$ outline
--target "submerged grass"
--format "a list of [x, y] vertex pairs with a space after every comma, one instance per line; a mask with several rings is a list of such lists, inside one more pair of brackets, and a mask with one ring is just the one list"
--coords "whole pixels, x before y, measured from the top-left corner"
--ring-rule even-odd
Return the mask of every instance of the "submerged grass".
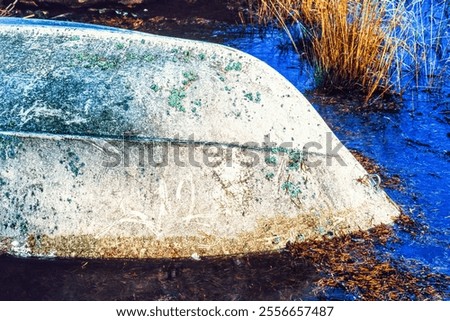
[[260, 23], [269, 23], [275, 18], [288, 35], [298, 52], [302, 51], [314, 67], [316, 82], [319, 87], [328, 91], [359, 92], [363, 93], [368, 101], [383, 97], [387, 94], [401, 93], [414, 78], [416, 87], [419, 87], [419, 77], [426, 76], [426, 86], [435, 87], [436, 79], [442, 79], [449, 62], [448, 53], [449, 5], [446, 1], [416, 0], [411, 1], [401, 0], [258, 0], [257, 13]]
[[[447, 296], [450, 278], [445, 275], [434, 273], [425, 267], [421, 266], [414, 262], [395, 259], [389, 256], [380, 257], [377, 247], [390, 241], [395, 237], [391, 227], [381, 225], [369, 231], [363, 231], [335, 238], [291, 244], [287, 245], [287, 250], [294, 256], [310, 260], [322, 277], [317, 281], [316, 295], [323, 299], [329, 299], [335, 290], [343, 290], [357, 300], [441, 300]], [[396, 224], [412, 224], [406, 216], [402, 215]]]

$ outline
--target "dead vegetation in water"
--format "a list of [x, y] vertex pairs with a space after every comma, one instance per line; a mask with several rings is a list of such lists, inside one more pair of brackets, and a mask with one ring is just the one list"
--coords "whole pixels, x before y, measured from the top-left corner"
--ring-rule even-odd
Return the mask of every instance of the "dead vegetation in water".
[[[267, 22], [275, 18], [288, 33], [297, 50], [303, 50], [315, 68], [316, 83], [323, 89], [328, 91], [349, 92], [356, 91], [365, 93], [367, 103], [372, 98], [377, 96], [381, 97], [392, 92], [390, 72], [398, 46], [403, 44], [393, 32], [401, 26], [400, 12], [388, 12], [393, 9], [388, 7], [386, 1], [376, 0], [367, 1], [356, 0], [260, 0], [257, 9], [257, 14], [261, 22]], [[298, 37], [294, 36], [288, 25], [291, 21], [297, 25]], [[301, 42], [299, 47], [295, 38], [299, 38]]]
[[397, 190], [402, 191], [404, 190], [404, 186], [402, 185], [402, 181], [400, 176], [395, 174], [391, 175], [387, 174], [386, 170], [379, 165], [372, 159], [358, 151], [354, 150], [349, 150], [352, 154], [357, 160], [366, 170], [370, 174], [375, 175], [379, 175], [381, 179], [380, 187], [384, 188], [388, 188]]
[[450, 276], [433, 273], [428, 269], [410, 261], [402, 261], [396, 260], [387, 255], [381, 259], [375, 247], [394, 239], [394, 234], [391, 226], [381, 225], [369, 231], [363, 231], [336, 238], [317, 241], [310, 241], [302, 243], [288, 244], [287, 249], [292, 255], [301, 257], [311, 261], [319, 271], [321, 279], [316, 282], [317, 287], [316, 291], [318, 296], [327, 299], [327, 291], [334, 289], [339, 289], [351, 294], [358, 300], [442, 300], [449, 286]]
[[[83, 22], [110, 26], [147, 32], [182, 36], [180, 35], [189, 31], [177, 30], [182, 27], [199, 28], [218, 28], [225, 24], [233, 24], [239, 22], [247, 0], [172, 0], [170, 1], [153, 1], [143, 4], [125, 4], [121, 1], [105, 1], [94, 4], [87, 2], [72, 4], [67, 1], [60, 1], [60, 3], [51, 3], [28, 1], [17, 1], [15, 6], [11, 5], [10, 15], [27, 18], [59, 20], [68, 20], [76, 22]], [[0, 1], [0, 10], [6, 12], [6, 6], [13, 0]]]
[[314, 90], [306, 91], [305, 94], [310, 102], [313, 104], [317, 103], [323, 106], [328, 106], [338, 108], [340, 113], [351, 113], [356, 112], [361, 113], [374, 112], [395, 113], [401, 110], [403, 103], [400, 95], [395, 94], [391, 94], [383, 99], [368, 99], [370, 100], [364, 103], [365, 95], [360, 92], [352, 92], [351, 94], [343, 92], [335, 92], [331, 94], [318, 88]]
[[5, 6], [4, 7], [2, 1], [0, 1], [0, 17], [11, 16], [18, 2], [18, 0], [16, 0]]

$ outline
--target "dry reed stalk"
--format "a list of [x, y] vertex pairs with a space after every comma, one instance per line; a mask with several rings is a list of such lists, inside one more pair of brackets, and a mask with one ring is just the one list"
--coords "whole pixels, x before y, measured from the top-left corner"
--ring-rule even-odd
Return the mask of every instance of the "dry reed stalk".
[[10, 16], [15, 7], [18, 2], [18, 0], [15, 0], [15, 1], [6, 6], [4, 9], [0, 9], [0, 17], [9, 16]]
[[[392, 65], [395, 60], [398, 46], [403, 44], [398, 38], [402, 12], [395, 7], [388, 7], [388, 2], [380, 0], [260, 0], [258, 11], [260, 22], [267, 22], [272, 18], [276, 18], [282, 27], [289, 32], [288, 21], [303, 25], [306, 32], [306, 43], [311, 45], [305, 46], [307, 53], [316, 69], [318, 83], [323, 88], [348, 91], [357, 89], [366, 94], [366, 102], [377, 93], [381, 96], [387, 92], [391, 91], [391, 75]], [[289, 34], [290, 39], [294, 42], [293, 35]]]

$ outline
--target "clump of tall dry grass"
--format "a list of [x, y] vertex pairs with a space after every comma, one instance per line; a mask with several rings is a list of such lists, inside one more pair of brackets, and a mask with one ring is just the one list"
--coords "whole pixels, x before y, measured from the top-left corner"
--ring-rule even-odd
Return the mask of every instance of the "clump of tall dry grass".
[[321, 87], [325, 89], [350, 91], [357, 90], [364, 93], [367, 100], [376, 94], [381, 95], [392, 91], [390, 72], [398, 47], [403, 44], [398, 37], [398, 30], [401, 26], [401, 18], [400, 11], [393, 12], [399, 8], [389, 8], [386, 1], [378, 0], [261, 0], [258, 9], [258, 15], [262, 21], [275, 17], [288, 32], [293, 42], [295, 41], [287, 25], [290, 21], [301, 24], [303, 47], [316, 69], [316, 80]]
[[[430, 87], [436, 80], [439, 68], [442, 75], [450, 60], [444, 56], [448, 51], [449, 36], [447, 29], [449, 25], [448, 10], [449, 6], [447, 0], [436, 1], [422, 0], [258, 0], [257, 13], [260, 22], [267, 23], [275, 18], [287, 32], [292, 42], [299, 52], [299, 44], [315, 68], [317, 82], [320, 87], [331, 90], [359, 91], [365, 94], [366, 101], [380, 97], [387, 93], [401, 92], [405, 88], [404, 73], [414, 74], [417, 87], [419, 83], [419, 78], [425, 76]], [[299, 30], [299, 39], [294, 35], [292, 25]]]

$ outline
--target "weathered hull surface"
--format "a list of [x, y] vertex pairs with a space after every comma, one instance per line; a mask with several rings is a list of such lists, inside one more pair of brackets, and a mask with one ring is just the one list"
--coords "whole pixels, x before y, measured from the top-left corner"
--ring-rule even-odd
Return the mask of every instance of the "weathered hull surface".
[[242, 52], [219, 45], [83, 25], [2, 19], [0, 24], [0, 250], [19, 255], [48, 255], [90, 257], [176, 257], [231, 254], [274, 250], [283, 247], [287, 241], [300, 241], [327, 235], [332, 236], [391, 222], [399, 213], [399, 209], [338, 140], [307, 100], [284, 78], [264, 63]]

